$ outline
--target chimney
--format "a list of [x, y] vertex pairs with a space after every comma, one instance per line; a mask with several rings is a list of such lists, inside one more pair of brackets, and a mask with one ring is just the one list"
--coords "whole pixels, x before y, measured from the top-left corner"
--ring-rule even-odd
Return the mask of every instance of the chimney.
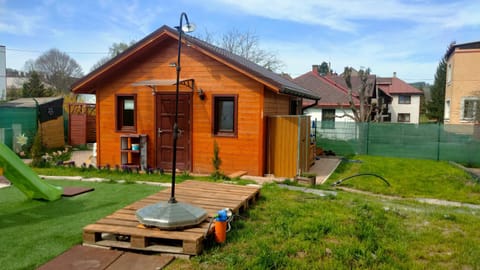
[[6, 100], [6, 51], [5, 46], [0, 45], [0, 100]]
[[312, 71], [318, 73], [319, 65], [312, 65]]
[[393, 72], [393, 77], [396, 78], [397, 77], [397, 73], [395, 72]]

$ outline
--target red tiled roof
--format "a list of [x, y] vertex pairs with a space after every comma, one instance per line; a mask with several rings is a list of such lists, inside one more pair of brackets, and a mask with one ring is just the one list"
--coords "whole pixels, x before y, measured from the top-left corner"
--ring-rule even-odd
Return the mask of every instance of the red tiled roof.
[[[294, 79], [295, 83], [305, 88], [310, 90], [315, 93], [321, 97], [320, 101], [318, 102], [318, 106], [325, 107], [329, 107], [349, 106], [348, 97], [348, 89], [342, 85], [329, 78], [331, 76], [322, 76], [315, 72], [310, 71]], [[359, 103], [357, 98], [354, 95], [354, 99], [355, 105]]]
[[400, 79], [396, 77], [391, 77], [389, 78], [377, 78], [377, 87], [379, 88], [386, 93], [390, 95], [403, 94], [419, 95], [423, 95], [422, 91], [412, 86]]

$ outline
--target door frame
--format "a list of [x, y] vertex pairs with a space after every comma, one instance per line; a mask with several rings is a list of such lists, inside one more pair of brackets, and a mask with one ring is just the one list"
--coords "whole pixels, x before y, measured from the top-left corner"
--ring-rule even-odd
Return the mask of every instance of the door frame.
[[[189, 111], [188, 115], [189, 119], [189, 140], [187, 148], [188, 148], [188, 156], [185, 162], [187, 167], [186, 171], [192, 172], [193, 166], [193, 149], [192, 145], [193, 127], [193, 93], [185, 91], [179, 91], [179, 96], [183, 95], [188, 96], [189, 106]], [[157, 95], [174, 95], [176, 94], [175, 90], [169, 90], [167, 91], [155, 92], [153, 101], [154, 103], [153, 119], [154, 119], [153, 125], [154, 147], [152, 150], [154, 159], [153, 157], [155, 168], [153, 169], [157, 169], [158, 159], [157, 150], [160, 145], [158, 136], [157, 131], [157, 112], [159, 109], [157, 105]], [[173, 146], [173, 140], [172, 143]]]

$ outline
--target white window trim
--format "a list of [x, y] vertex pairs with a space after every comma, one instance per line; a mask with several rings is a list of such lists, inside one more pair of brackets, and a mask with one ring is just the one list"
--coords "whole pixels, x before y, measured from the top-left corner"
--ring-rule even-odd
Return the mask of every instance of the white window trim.
[[[473, 122], [475, 121], [475, 117], [469, 118], [465, 118], [464, 114], [465, 110], [464, 112], [465, 101], [469, 101], [472, 100], [472, 101], [476, 100], [480, 102], [480, 97], [476, 96], [465, 96], [467, 97], [462, 97], [460, 106], [461, 118], [460, 120], [463, 122]], [[475, 112], [474, 110], [474, 114], [480, 113], [480, 112]]]

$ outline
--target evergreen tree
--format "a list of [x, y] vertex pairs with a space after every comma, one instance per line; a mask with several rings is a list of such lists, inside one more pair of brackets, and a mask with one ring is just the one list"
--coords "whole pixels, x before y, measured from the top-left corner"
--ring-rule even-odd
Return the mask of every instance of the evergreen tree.
[[329, 65], [326, 61], [322, 62], [318, 69], [318, 73], [323, 76], [327, 75], [327, 74], [331, 73], [329, 66]]
[[[447, 63], [447, 55], [446, 53], [440, 61], [438, 65], [434, 79], [434, 82], [430, 89], [431, 97], [431, 101], [428, 102], [427, 107], [427, 117], [431, 119], [435, 119], [439, 122], [443, 122], [444, 118], [445, 94], [446, 83]], [[451, 43], [449, 47], [455, 43]]]
[[22, 91], [22, 96], [25, 97], [43, 97], [52, 96], [52, 92], [48, 89], [47, 90], [41, 81], [38, 73], [34, 71], [31, 71], [29, 80], [25, 83], [23, 84]]

